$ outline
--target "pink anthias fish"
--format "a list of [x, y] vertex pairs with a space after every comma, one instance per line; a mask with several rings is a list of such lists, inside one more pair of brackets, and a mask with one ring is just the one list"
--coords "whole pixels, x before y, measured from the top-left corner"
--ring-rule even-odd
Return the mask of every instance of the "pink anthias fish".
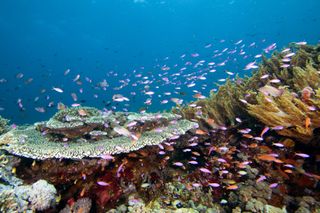
[[101, 186], [106, 186], [111, 185], [109, 183], [102, 181], [97, 181], [97, 184]]
[[174, 162], [173, 165], [180, 167], [184, 166], [183, 163], [179, 162]]
[[261, 182], [266, 179], [266, 176], [262, 175], [260, 175], [260, 176], [256, 181], [257, 183]]
[[199, 163], [196, 161], [188, 161], [188, 163], [193, 165], [197, 165]]
[[114, 160], [114, 157], [111, 155], [107, 154], [103, 154], [100, 156], [102, 159], [109, 160]]
[[211, 174], [211, 171], [209, 169], [205, 168], [200, 168], [199, 170], [204, 173]]
[[263, 52], [268, 53], [273, 50], [276, 49], [277, 46], [276, 43], [274, 43], [270, 45], [263, 50], [265, 51]]
[[122, 163], [118, 168], [116, 173], [116, 177], [119, 178], [120, 177], [120, 173], [123, 171], [123, 167], [125, 163]]
[[208, 185], [215, 188], [220, 187], [220, 184], [218, 183], [210, 183], [209, 181]]
[[44, 107], [35, 107], [35, 110], [41, 113], [45, 113], [46, 112]]
[[295, 155], [303, 158], [309, 158], [310, 156], [310, 155], [303, 153], [295, 153]]
[[252, 62], [246, 65], [244, 69], [245, 70], [255, 69], [259, 67], [256, 65], [256, 61], [255, 61], [253, 62]]

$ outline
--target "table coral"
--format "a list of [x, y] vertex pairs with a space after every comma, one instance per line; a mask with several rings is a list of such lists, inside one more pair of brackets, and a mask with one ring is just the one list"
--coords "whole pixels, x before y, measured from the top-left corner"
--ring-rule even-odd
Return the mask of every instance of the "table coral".
[[[13, 130], [0, 137], [0, 143], [7, 143], [7, 145], [2, 148], [9, 152], [17, 155], [35, 159], [58, 158], [62, 158], [81, 159], [85, 157], [100, 157], [104, 154], [115, 154], [126, 153], [137, 150], [146, 146], [157, 145], [169, 138], [178, 135], [183, 135], [189, 130], [194, 128], [195, 123], [185, 120], [179, 120], [175, 123], [163, 127], [161, 132], [151, 131], [143, 132], [140, 138], [134, 143], [130, 138], [123, 136], [116, 137], [111, 139], [106, 139], [95, 141], [90, 143], [85, 140], [77, 141], [73, 141], [66, 143], [58, 143], [54, 141], [50, 141], [47, 137], [43, 136], [34, 126], [30, 126], [23, 129], [19, 129]], [[21, 137], [25, 139], [21, 142]]]

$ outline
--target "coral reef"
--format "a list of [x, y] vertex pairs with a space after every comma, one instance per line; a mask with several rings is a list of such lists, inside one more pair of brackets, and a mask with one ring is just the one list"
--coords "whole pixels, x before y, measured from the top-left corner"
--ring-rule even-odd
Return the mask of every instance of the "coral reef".
[[56, 198], [56, 191], [55, 187], [44, 180], [40, 180], [31, 185], [22, 185], [14, 187], [0, 184], [0, 206], [1, 212], [16, 212], [33, 211], [37, 210], [40, 211], [45, 210], [49, 208], [54, 206]]
[[9, 125], [8, 127], [9, 120], [5, 119], [4, 118], [0, 116], [0, 135], [8, 131], [9, 131]]
[[9, 155], [8, 155], [2, 150], [0, 150], [0, 178], [1, 182], [14, 186], [20, 185], [22, 184], [22, 180], [21, 180], [12, 174], [15, 173], [16, 168], [21, 160], [16, 157]]
[[289, 49], [296, 52], [289, 61], [289, 66], [283, 66], [282, 59], [286, 57], [285, 53], [276, 53], [269, 59], [263, 58], [263, 62], [252, 76], [241, 79], [237, 78], [234, 82], [228, 80], [225, 85], [221, 86], [217, 93], [212, 93], [209, 98], [196, 101], [192, 106], [186, 106], [173, 111], [180, 112], [185, 118], [199, 121], [202, 128], [216, 128], [226, 125], [235, 124], [236, 117], [243, 118], [249, 122], [255, 121], [260, 122], [270, 127], [283, 127], [278, 134], [296, 139], [307, 144], [314, 137], [313, 133], [315, 129], [320, 127], [319, 113], [320, 93], [319, 89], [320, 81], [320, 62], [318, 57], [320, 50], [320, 46], [310, 46], [304, 45], [296, 46], [292, 44]]
[[[10, 208], [14, 211], [34, 210], [41, 211], [51, 207], [62, 212], [232, 212], [318, 212], [320, 207], [319, 183], [320, 179], [319, 150], [320, 105], [319, 46], [291, 45], [291, 59], [282, 52], [274, 54], [270, 59], [263, 58], [263, 62], [252, 76], [242, 79], [229, 80], [207, 99], [200, 99], [190, 106], [174, 109], [183, 116], [172, 113], [150, 113], [102, 112], [92, 107], [77, 107], [61, 110], [48, 121], [29, 126], [19, 127], [0, 136], [1, 151], [0, 160], [1, 181], [5, 183], [0, 185], [0, 207], [3, 212]], [[61, 196], [55, 206], [55, 193]]]
[[81, 198], [76, 201], [76, 202], [71, 204], [71, 205], [72, 206], [68, 205], [63, 209], [59, 212], [62, 213], [89, 213], [92, 205], [92, 202], [90, 198]]

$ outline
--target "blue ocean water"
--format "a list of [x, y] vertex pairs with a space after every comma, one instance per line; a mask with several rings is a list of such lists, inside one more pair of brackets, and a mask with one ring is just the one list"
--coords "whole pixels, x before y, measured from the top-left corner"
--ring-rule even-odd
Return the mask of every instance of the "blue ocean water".
[[[199, 93], [208, 96], [210, 90], [217, 88], [216, 83], [222, 84], [226, 77], [234, 78], [234, 73], [241, 75], [250, 74], [252, 70], [244, 70], [245, 65], [251, 62], [261, 60], [256, 56], [262, 53], [271, 56], [264, 49], [275, 43], [279, 51], [290, 42], [306, 41], [311, 44], [319, 43], [320, 36], [319, 10], [320, 0], [285, 0], [281, 1], [247, 0], [76, 0], [62, 1], [19, 0], [13, 1], [1, 0], [0, 7], [0, 114], [18, 124], [27, 123], [48, 119], [57, 111], [57, 103], [61, 102], [67, 105], [75, 103], [107, 109], [137, 111], [144, 107], [149, 111], [169, 109], [176, 104], [171, 98], [177, 98], [185, 103], [193, 99], [194, 94]], [[130, 101], [117, 102], [111, 99], [114, 94], [120, 94], [130, 99]], [[62, 89], [63, 94], [52, 90], [53, 86]], [[103, 87], [98, 82], [108, 82], [109, 87]], [[73, 100], [71, 93], [77, 95], [77, 100]], [[68, 75], [63, 73], [70, 69]], [[155, 93], [148, 95], [147, 91]], [[161, 102], [168, 99], [168, 103]]]

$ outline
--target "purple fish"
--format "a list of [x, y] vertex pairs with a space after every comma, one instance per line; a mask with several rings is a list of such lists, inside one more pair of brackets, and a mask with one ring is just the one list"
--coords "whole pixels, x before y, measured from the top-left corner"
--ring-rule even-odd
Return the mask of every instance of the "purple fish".
[[199, 170], [204, 173], [211, 174], [211, 171], [209, 169], [205, 168], [200, 168]]

